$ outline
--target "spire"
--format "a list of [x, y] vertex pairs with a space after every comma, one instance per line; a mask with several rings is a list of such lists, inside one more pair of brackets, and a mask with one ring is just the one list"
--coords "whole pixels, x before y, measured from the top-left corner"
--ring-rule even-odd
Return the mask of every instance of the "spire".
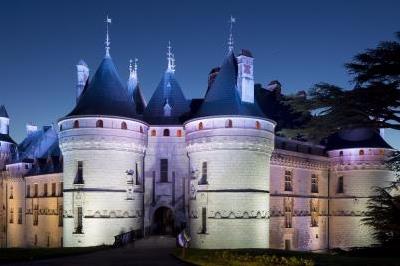
[[168, 45], [167, 49], [168, 47], [167, 57], [168, 65], [167, 72], [172, 73], [176, 72], [175, 71], [175, 61], [174, 54], [170, 51], [172, 51], [171, 42], [169, 41]]
[[110, 57], [110, 52], [109, 54], [110, 46], [109, 29], [109, 24], [111, 24], [112, 19], [108, 17], [108, 14], [105, 21], [106, 25], [106, 38], [105, 45], [106, 55], [104, 56], [109, 57]]
[[0, 117], [7, 118], [9, 118], [9, 116], [4, 105], [0, 105]]
[[235, 18], [231, 15], [229, 22], [230, 26], [230, 32], [228, 40], [228, 53], [229, 53], [233, 52], [234, 48], [233, 31], [233, 25], [236, 21], [236, 18]]

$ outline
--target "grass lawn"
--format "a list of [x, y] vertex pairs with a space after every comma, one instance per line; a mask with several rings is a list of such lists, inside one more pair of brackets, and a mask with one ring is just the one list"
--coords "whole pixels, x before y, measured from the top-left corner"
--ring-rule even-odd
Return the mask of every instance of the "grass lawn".
[[98, 246], [96, 247], [69, 248], [4, 248], [0, 249], [0, 264], [5, 263], [21, 261], [26, 261], [44, 259], [66, 256], [83, 254], [93, 252], [110, 248], [111, 247], [105, 246]]
[[[322, 253], [300, 252], [293, 251], [256, 249], [240, 250], [211, 250], [187, 249], [185, 256], [185, 261], [198, 265], [202, 265], [209, 266], [213, 265], [234, 266], [257, 266], [261, 265], [286, 266], [339, 266], [400, 266], [400, 255], [388, 255], [383, 252], [373, 249], [361, 252], [338, 252], [334, 254]], [[182, 259], [181, 254], [181, 249], [176, 249], [174, 255]]]

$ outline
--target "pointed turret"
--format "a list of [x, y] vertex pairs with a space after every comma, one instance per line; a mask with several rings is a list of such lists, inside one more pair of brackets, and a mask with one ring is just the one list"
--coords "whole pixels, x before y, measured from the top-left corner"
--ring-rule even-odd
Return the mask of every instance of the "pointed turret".
[[157, 87], [146, 108], [144, 114], [145, 120], [151, 124], [161, 125], [170, 124], [181, 124], [180, 118], [184, 114], [189, 111], [189, 103], [186, 99], [179, 84], [175, 78], [175, 60], [171, 50], [170, 42], [168, 46], [167, 59], [168, 65], [162, 79]]
[[131, 118], [135, 118], [136, 116], [135, 106], [129, 98], [126, 88], [122, 84], [121, 80], [117, 72], [117, 70], [110, 56], [105, 56], [95, 74], [89, 83], [88, 87], [81, 96], [76, 106], [71, 113], [66, 116], [97, 115], [107, 115]]
[[[129, 99], [133, 101], [136, 107], [136, 113], [139, 114], [143, 114], [144, 110], [146, 107], [146, 102], [140, 88], [138, 78], [138, 66], [137, 64], [138, 60], [136, 57], [135, 60], [136, 61], [130, 60], [129, 71], [129, 78], [127, 84], [127, 88]], [[134, 64], [132, 67], [132, 62], [134, 62]]]
[[8, 135], [9, 133], [9, 117], [6, 109], [4, 105], [1, 105], [0, 108], [0, 134], [3, 134]]
[[238, 62], [232, 50], [225, 59], [214, 82], [212, 84], [206, 95], [203, 103], [195, 117], [223, 115], [240, 115], [247, 116], [264, 117], [264, 115], [256, 103], [251, 103], [242, 101], [237, 89], [238, 71]]

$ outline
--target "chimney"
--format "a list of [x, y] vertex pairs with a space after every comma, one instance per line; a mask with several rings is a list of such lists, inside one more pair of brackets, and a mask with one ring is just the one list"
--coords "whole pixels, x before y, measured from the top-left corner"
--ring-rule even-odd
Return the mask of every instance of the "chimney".
[[26, 128], [27, 134], [28, 136], [37, 131], [38, 131], [38, 127], [35, 125], [31, 123], [27, 123], [29, 124], [26, 124]]
[[238, 65], [238, 69], [237, 88], [242, 102], [254, 103], [254, 82], [253, 63], [254, 59], [250, 51], [242, 49], [241, 54], [237, 57]]
[[82, 60], [80, 60], [76, 66], [77, 68], [77, 92], [76, 101], [78, 102], [79, 99], [84, 89], [89, 77], [89, 69], [87, 64]]

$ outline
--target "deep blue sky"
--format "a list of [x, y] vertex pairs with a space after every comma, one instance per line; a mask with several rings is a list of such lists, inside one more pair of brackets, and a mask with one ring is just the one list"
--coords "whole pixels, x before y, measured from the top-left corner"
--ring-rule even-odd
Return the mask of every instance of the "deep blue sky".
[[[103, 21], [107, 13], [112, 17], [111, 34], [111, 54], [124, 81], [128, 75], [128, 62], [130, 58], [139, 57], [139, 79], [146, 98], [150, 98], [166, 67], [166, 47], [169, 39], [172, 43], [177, 65], [176, 74], [187, 98], [203, 96], [209, 70], [221, 63], [227, 50], [228, 20], [231, 14], [238, 19], [234, 29], [235, 49], [246, 48], [251, 50], [255, 58], [255, 70], [256, 82], [264, 84], [275, 79], [282, 81], [284, 94], [308, 88], [313, 84], [321, 81], [334, 83], [349, 88], [349, 78], [343, 66], [356, 53], [376, 45], [379, 41], [394, 39], [393, 33], [400, 30], [400, 1], [381, 0], [377, 1], [216, 1], [177, 1], [173, 0], [163, 1], [53, 1], [2, 1], [0, 3], [0, 103], [5, 104], [11, 118], [11, 135], [20, 142], [25, 135], [25, 123], [30, 122], [40, 125], [49, 124], [68, 113], [75, 105], [76, 64], [81, 58], [87, 62], [93, 74], [104, 54], [104, 41], [105, 29]], [[387, 132], [386, 137], [392, 145], [400, 149], [400, 133]]]

